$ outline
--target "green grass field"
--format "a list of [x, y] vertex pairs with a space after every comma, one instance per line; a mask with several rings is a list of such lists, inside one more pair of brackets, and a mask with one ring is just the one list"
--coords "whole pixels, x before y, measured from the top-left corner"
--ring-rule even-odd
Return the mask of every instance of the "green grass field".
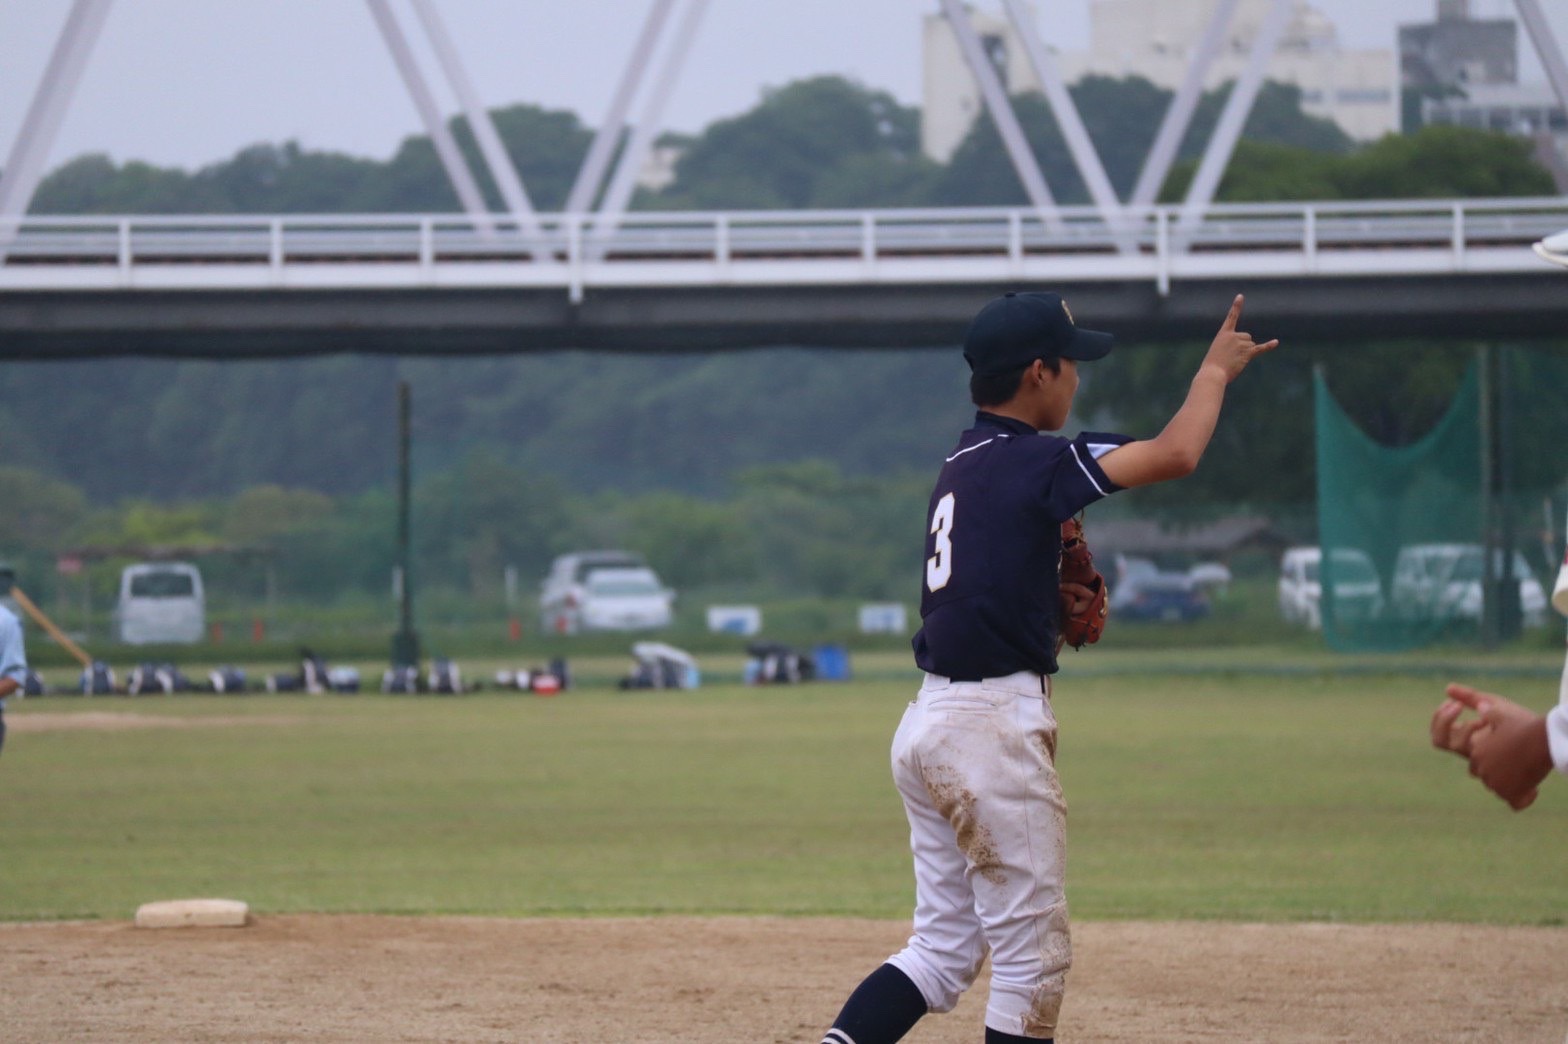
[[[0, 762], [0, 919], [127, 918], [145, 900], [203, 895], [243, 898], [259, 912], [338, 911], [489, 914], [752, 913], [907, 916], [912, 894], [902, 813], [888, 777], [887, 746], [915, 679], [892, 657], [855, 664], [864, 681], [755, 689], [720, 683], [694, 692], [619, 694], [600, 678], [557, 698], [491, 694], [460, 697], [300, 696], [109, 698], [52, 697], [11, 704], [12, 733]], [[1568, 784], [1552, 780], [1534, 809], [1514, 815], [1467, 777], [1462, 762], [1429, 749], [1424, 731], [1442, 681], [1431, 669], [1331, 671], [1315, 660], [1285, 671], [1265, 658], [1213, 676], [1198, 658], [1174, 659], [1166, 670], [1133, 656], [1081, 657], [1059, 678], [1060, 764], [1070, 806], [1069, 898], [1076, 917], [1562, 923], [1560, 860], [1568, 816]], [[1557, 696], [1546, 655], [1462, 675], [1545, 709]], [[187, 728], [28, 730], [28, 717], [111, 712], [174, 718]]]

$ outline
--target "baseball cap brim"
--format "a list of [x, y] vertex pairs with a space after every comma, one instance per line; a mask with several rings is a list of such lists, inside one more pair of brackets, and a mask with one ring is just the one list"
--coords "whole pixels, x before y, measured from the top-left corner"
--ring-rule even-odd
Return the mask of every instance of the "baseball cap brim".
[[1108, 333], [1075, 327], [1071, 340], [1059, 353], [1062, 357], [1080, 361], [1094, 361], [1102, 358], [1110, 352], [1114, 343], [1114, 336]]

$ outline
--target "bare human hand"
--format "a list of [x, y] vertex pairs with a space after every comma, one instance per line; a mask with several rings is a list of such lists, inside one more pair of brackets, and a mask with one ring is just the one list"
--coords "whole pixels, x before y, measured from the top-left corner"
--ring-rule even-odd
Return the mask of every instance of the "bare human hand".
[[1539, 785], [1551, 771], [1553, 767], [1544, 717], [1504, 697], [1452, 683], [1445, 692], [1450, 702], [1475, 710], [1479, 716], [1466, 736], [1470, 771], [1490, 790], [1517, 811], [1529, 807], [1537, 798]]
[[1278, 338], [1258, 345], [1250, 334], [1236, 329], [1244, 302], [1244, 296], [1238, 293], [1219, 331], [1212, 342], [1203, 362], [1203, 368], [1214, 366], [1224, 374], [1226, 383], [1233, 381], [1255, 357], [1278, 346]]
[[1245, 298], [1238, 294], [1194, 377], [1185, 401], [1157, 437], [1127, 442], [1098, 459], [1108, 479], [1126, 489], [1181, 478], [1194, 472], [1213, 436], [1227, 387], [1255, 357], [1278, 346], [1278, 339], [1258, 344], [1250, 334], [1236, 330]]
[[1434, 712], [1430, 724], [1431, 743], [1435, 748], [1451, 752], [1468, 760], [1471, 752], [1472, 735], [1481, 723], [1474, 718], [1461, 721], [1460, 717], [1466, 708], [1465, 704], [1450, 698], [1443, 701]]
[[1090, 604], [1095, 596], [1095, 591], [1084, 584], [1068, 581], [1061, 584], [1062, 592], [1071, 595], [1073, 600], [1066, 612], [1067, 616], [1076, 616], [1088, 610]]

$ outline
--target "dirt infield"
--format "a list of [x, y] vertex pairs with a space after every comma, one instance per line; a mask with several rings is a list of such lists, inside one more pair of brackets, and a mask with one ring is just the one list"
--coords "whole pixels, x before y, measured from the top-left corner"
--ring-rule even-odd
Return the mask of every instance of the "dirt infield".
[[[127, 922], [0, 924], [0, 1037], [27, 1042], [147, 1042], [639, 1042], [815, 1044], [853, 983], [902, 942], [905, 925], [886, 921], [755, 918], [528, 919], [262, 915], [246, 928], [137, 930]], [[1077, 954], [1059, 1040], [1071, 1044], [1116, 1041], [1461, 1041], [1562, 1043], [1568, 1031], [1568, 928], [1089, 923], [1074, 926]], [[980, 1039], [985, 990], [981, 985], [951, 1014], [926, 1018], [907, 1039], [916, 1044], [970, 1044]]]
[[273, 715], [183, 717], [122, 712], [77, 712], [71, 713], [31, 711], [25, 714], [12, 714], [7, 719], [7, 728], [19, 734], [64, 731], [118, 731], [136, 729], [173, 729], [247, 727], [263, 725], [295, 725], [305, 723], [308, 719], [297, 716]]

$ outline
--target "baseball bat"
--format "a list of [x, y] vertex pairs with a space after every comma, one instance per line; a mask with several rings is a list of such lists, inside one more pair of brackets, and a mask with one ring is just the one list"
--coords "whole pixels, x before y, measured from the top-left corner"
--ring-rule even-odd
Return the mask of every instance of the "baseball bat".
[[10, 593], [19, 606], [53, 638], [85, 667], [90, 667], [93, 659], [54, 624], [32, 601], [20, 588], [13, 586]]

